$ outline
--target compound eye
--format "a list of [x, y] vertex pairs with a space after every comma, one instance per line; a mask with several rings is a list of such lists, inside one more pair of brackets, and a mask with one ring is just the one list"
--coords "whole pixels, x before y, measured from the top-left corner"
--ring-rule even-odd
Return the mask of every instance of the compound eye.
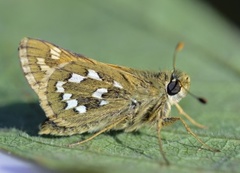
[[181, 87], [178, 80], [170, 80], [172, 81], [168, 84], [167, 89], [167, 93], [172, 96], [173, 95], [177, 94], [177, 92], [178, 94], [181, 89]]

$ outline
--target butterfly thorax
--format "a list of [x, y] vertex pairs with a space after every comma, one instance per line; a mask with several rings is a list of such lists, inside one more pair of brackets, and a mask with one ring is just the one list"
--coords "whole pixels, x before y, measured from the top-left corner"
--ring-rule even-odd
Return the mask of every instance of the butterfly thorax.
[[135, 100], [140, 105], [135, 108], [135, 112], [131, 117], [131, 122], [129, 126], [125, 131], [131, 131], [135, 130], [139, 128], [145, 124], [154, 124], [161, 118], [168, 117], [171, 110], [171, 106], [177, 103], [184, 97], [185, 97], [190, 85], [190, 79], [188, 75], [180, 71], [176, 70], [175, 72], [171, 71], [165, 71], [156, 73], [154, 72], [139, 71], [135, 71], [136, 76], [137, 74], [141, 79], [145, 79], [142, 81], [144, 88], [139, 87], [133, 95]]

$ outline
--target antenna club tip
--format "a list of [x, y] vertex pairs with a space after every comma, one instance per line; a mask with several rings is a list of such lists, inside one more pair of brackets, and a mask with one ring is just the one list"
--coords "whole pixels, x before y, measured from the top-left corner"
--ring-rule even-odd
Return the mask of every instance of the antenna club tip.
[[202, 97], [198, 98], [198, 99], [201, 103], [206, 104], [207, 102], [208, 101], [204, 98], [200, 98]]
[[181, 51], [184, 47], [184, 42], [179, 42], [176, 47], [176, 49], [177, 51]]

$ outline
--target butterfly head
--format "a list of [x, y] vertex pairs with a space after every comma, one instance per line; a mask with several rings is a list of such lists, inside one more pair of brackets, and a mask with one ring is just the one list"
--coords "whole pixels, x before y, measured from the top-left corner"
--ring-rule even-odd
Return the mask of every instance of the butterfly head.
[[168, 82], [166, 86], [166, 90], [171, 102], [174, 103], [179, 102], [182, 98], [186, 96], [190, 87], [190, 77], [185, 73], [178, 70], [173, 70], [175, 71], [171, 72], [170, 80]]
[[185, 97], [187, 93], [191, 95], [191, 96], [195, 98], [200, 102], [204, 104], [208, 103], [207, 102], [207, 100], [201, 97], [199, 97], [193, 94], [189, 91], [190, 85], [190, 77], [185, 73], [176, 69], [175, 66], [176, 68], [175, 62], [176, 64], [176, 54], [183, 49], [184, 45], [184, 43], [180, 42], [176, 47], [173, 58], [173, 69], [171, 73], [170, 74], [170, 79], [167, 84], [166, 86], [166, 90], [171, 104], [174, 104], [178, 102], [184, 97]]

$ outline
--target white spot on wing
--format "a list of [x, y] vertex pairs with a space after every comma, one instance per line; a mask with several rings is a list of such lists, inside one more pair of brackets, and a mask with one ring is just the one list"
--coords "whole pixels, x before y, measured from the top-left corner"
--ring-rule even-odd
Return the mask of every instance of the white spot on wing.
[[102, 94], [106, 93], [109, 91], [105, 88], [99, 88], [101, 89], [97, 89], [92, 95], [92, 97], [99, 98], [97, 99], [102, 99]]
[[86, 106], [82, 105], [78, 106], [75, 108], [77, 112], [78, 111], [80, 113], [85, 113], [86, 111]]
[[31, 71], [30, 67], [27, 65], [23, 66], [22, 67], [23, 71], [26, 73], [30, 73]]
[[63, 96], [62, 102], [63, 101], [65, 101], [70, 99], [72, 95], [73, 94], [68, 93], [64, 93]]
[[64, 109], [66, 110], [76, 107], [78, 105], [78, 101], [75, 99], [70, 100], [66, 101], [67, 105], [68, 106]]
[[43, 71], [46, 71], [50, 69], [50, 67], [46, 65], [45, 60], [44, 58], [37, 58], [37, 63], [40, 67], [42, 72]]
[[[25, 63], [24, 64], [25, 60], [27, 63], [26, 64], [28, 64], [27, 51], [27, 49], [25, 48], [20, 48], [19, 50], [19, 54], [20, 60], [22, 63], [23, 66]], [[23, 42], [25, 43], [20, 43], [24, 45], [27, 43]]]
[[100, 105], [99, 103], [100, 106], [107, 105], [109, 102], [105, 100], [101, 100]]
[[65, 91], [63, 87], [63, 85], [67, 82], [59, 81], [58, 81], [56, 85], [57, 91], [56, 92], [64, 93], [63, 92]]
[[51, 49], [58, 53], [62, 52], [61, 51], [59, 48], [55, 47], [54, 47]]
[[46, 70], [50, 69], [50, 67], [46, 65], [40, 65], [41, 71], [48, 71]]
[[45, 60], [42, 58], [37, 58], [37, 64], [41, 65], [45, 65]]
[[120, 83], [114, 80], [114, 81], [113, 85], [118, 88], [122, 89], [123, 87]]
[[57, 59], [55, 60], [59, 59], [61, 51], [59, 48], [55, 47], [54, 47], [50, 49], [51, 58], [53, 59]]
[[97, 80], [103, 81], [102, 80], [99, 76], [96, 71], [89, 69], [88, 68], [88, 72], [87, 77]]
[[59, 56], [53, 55], [51, 55], [51, 58], [57, 60], [58, 60], [60, 55]]
[[75, 73], [73, 73], [71, 77], [68, 81], [70, 82], [79, 83], [87, 77], [85, 77]]
[[20, 60], [23, 66], [26, 65], [30, 64], [29, 63], [27, 58], [25, 57], [21, 57], [21, 59]]
[[131, 101], [136, 104], [138, 103], [137, 100], [131, 98]]

